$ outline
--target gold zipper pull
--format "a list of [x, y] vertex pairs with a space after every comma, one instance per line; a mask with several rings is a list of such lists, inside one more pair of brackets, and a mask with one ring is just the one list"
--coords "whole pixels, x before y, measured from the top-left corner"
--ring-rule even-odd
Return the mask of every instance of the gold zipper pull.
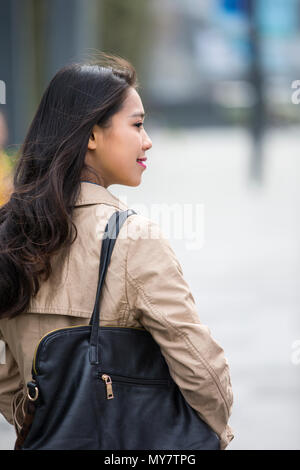
[[112, 381], [110, 376], [106, 374], [102, 374], [102, 380], [104, 380], [106, 385], [107, 399], [112, 399], [114, 398], [112, 386]]

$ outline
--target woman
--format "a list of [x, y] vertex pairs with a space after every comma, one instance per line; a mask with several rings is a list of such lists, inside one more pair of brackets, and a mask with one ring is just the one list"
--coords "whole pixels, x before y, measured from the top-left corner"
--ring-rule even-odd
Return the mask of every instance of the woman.
[[[143, 126], [144, 108], [137, 90], [138, 86], [135, 70], [131, 64], [120, 57], [103, 54], [97, 65], [72, 64], [57, 72], [45, 92], [24, 142], [15, 172], [13, 193], [8, 203], [0, 209], [0, 330], [1, 338], [6, 344], [6, 364], [0, 366], [0, 410], [7, 420], [19, 431], [24, 417], [23, 404], [26, 391], [26, 383], [30, 380], [33, 355], [40, 338], [53, 329], [88, 324], [94, 304], [99, 264], [99, 248], [106, 223], [114, 211], [129, 209], [106, 188], [113, 184], [139, 186], [145, 166], [146, 153], [153, 145]], [[115, 245], [102, 292], [100, 326], [140, 327], [147, 329], [159, 345], [169, 367], [170, 373], [186, 400], [220, 437], [221, 449], [225, 449], [234, 436], [228, 423], [233, 401], [229, 369], [223, 350], [212, 337], [208, 328], [200, 322], [193, 297], [183, 276], [181, 267], [172, 249], [156, 224], [143, 216], [136, 214], [126, 219]]]

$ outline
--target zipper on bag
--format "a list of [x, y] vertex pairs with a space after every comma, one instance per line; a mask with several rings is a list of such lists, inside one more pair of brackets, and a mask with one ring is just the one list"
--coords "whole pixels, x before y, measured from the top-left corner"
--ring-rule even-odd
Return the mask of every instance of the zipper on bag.
[[113, 390], [112, 385], [114, 380], [115, 383], [125, 383], [133, 385], [145, 385], [168, 386], [170, 385], [170, 381], [166, 379], [146, 379], [132, 378], [121, 376], [116, 375], [100, 374], [101, 379], [105, 382], [106, 387], [107, 399], [114, 398], [113, 394]]
[[112, 381], [110, 376], [106, 374], [102, 374], [101, 378], [104, 380], [106, 387], [106, 398], [108, 399], [112, 399], [114, 398], [112, 386]]
[[[54, 329], [47, 332], [40, 338], [35, 348], [32, 365], [33, 371], [35, 375], [38, 375], [37, 366], [37, 358], [38, 350], [41, 344], [46, 340], [48, 336], [51, 336], [57, 332], [65, 330], [67, 330], [75, 328], [87, 327], [89, 325], [83, 324], [82, 325], [78, 325], [59, 328]], [[138, 330], [147, 331], [143, 328], [135, 327], [123, 327], [112, 325], [108, 325], [104, 327], [102, 327], [102, 329], [107, 328], [122, 328], [127, 329]]]

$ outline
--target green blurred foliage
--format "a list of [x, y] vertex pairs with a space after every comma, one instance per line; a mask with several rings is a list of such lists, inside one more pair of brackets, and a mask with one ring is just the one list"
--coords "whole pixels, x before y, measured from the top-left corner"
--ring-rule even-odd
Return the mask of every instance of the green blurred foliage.
[[13, 168], [16, 160], [14, 157], [12, 158], [3, 151], [0, 150], [0, 206], [7, 202], [8, 198], [12, 189], [12, 180]]

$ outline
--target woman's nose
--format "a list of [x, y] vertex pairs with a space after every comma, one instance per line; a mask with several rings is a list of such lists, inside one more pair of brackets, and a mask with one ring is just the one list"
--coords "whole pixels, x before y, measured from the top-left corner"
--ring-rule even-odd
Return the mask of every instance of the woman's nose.
[[143, 142], [143, 150], [149, 150], [152, 146], [152, 142], [150, 138], [146, 132], [145, 133], [145, 138]]

